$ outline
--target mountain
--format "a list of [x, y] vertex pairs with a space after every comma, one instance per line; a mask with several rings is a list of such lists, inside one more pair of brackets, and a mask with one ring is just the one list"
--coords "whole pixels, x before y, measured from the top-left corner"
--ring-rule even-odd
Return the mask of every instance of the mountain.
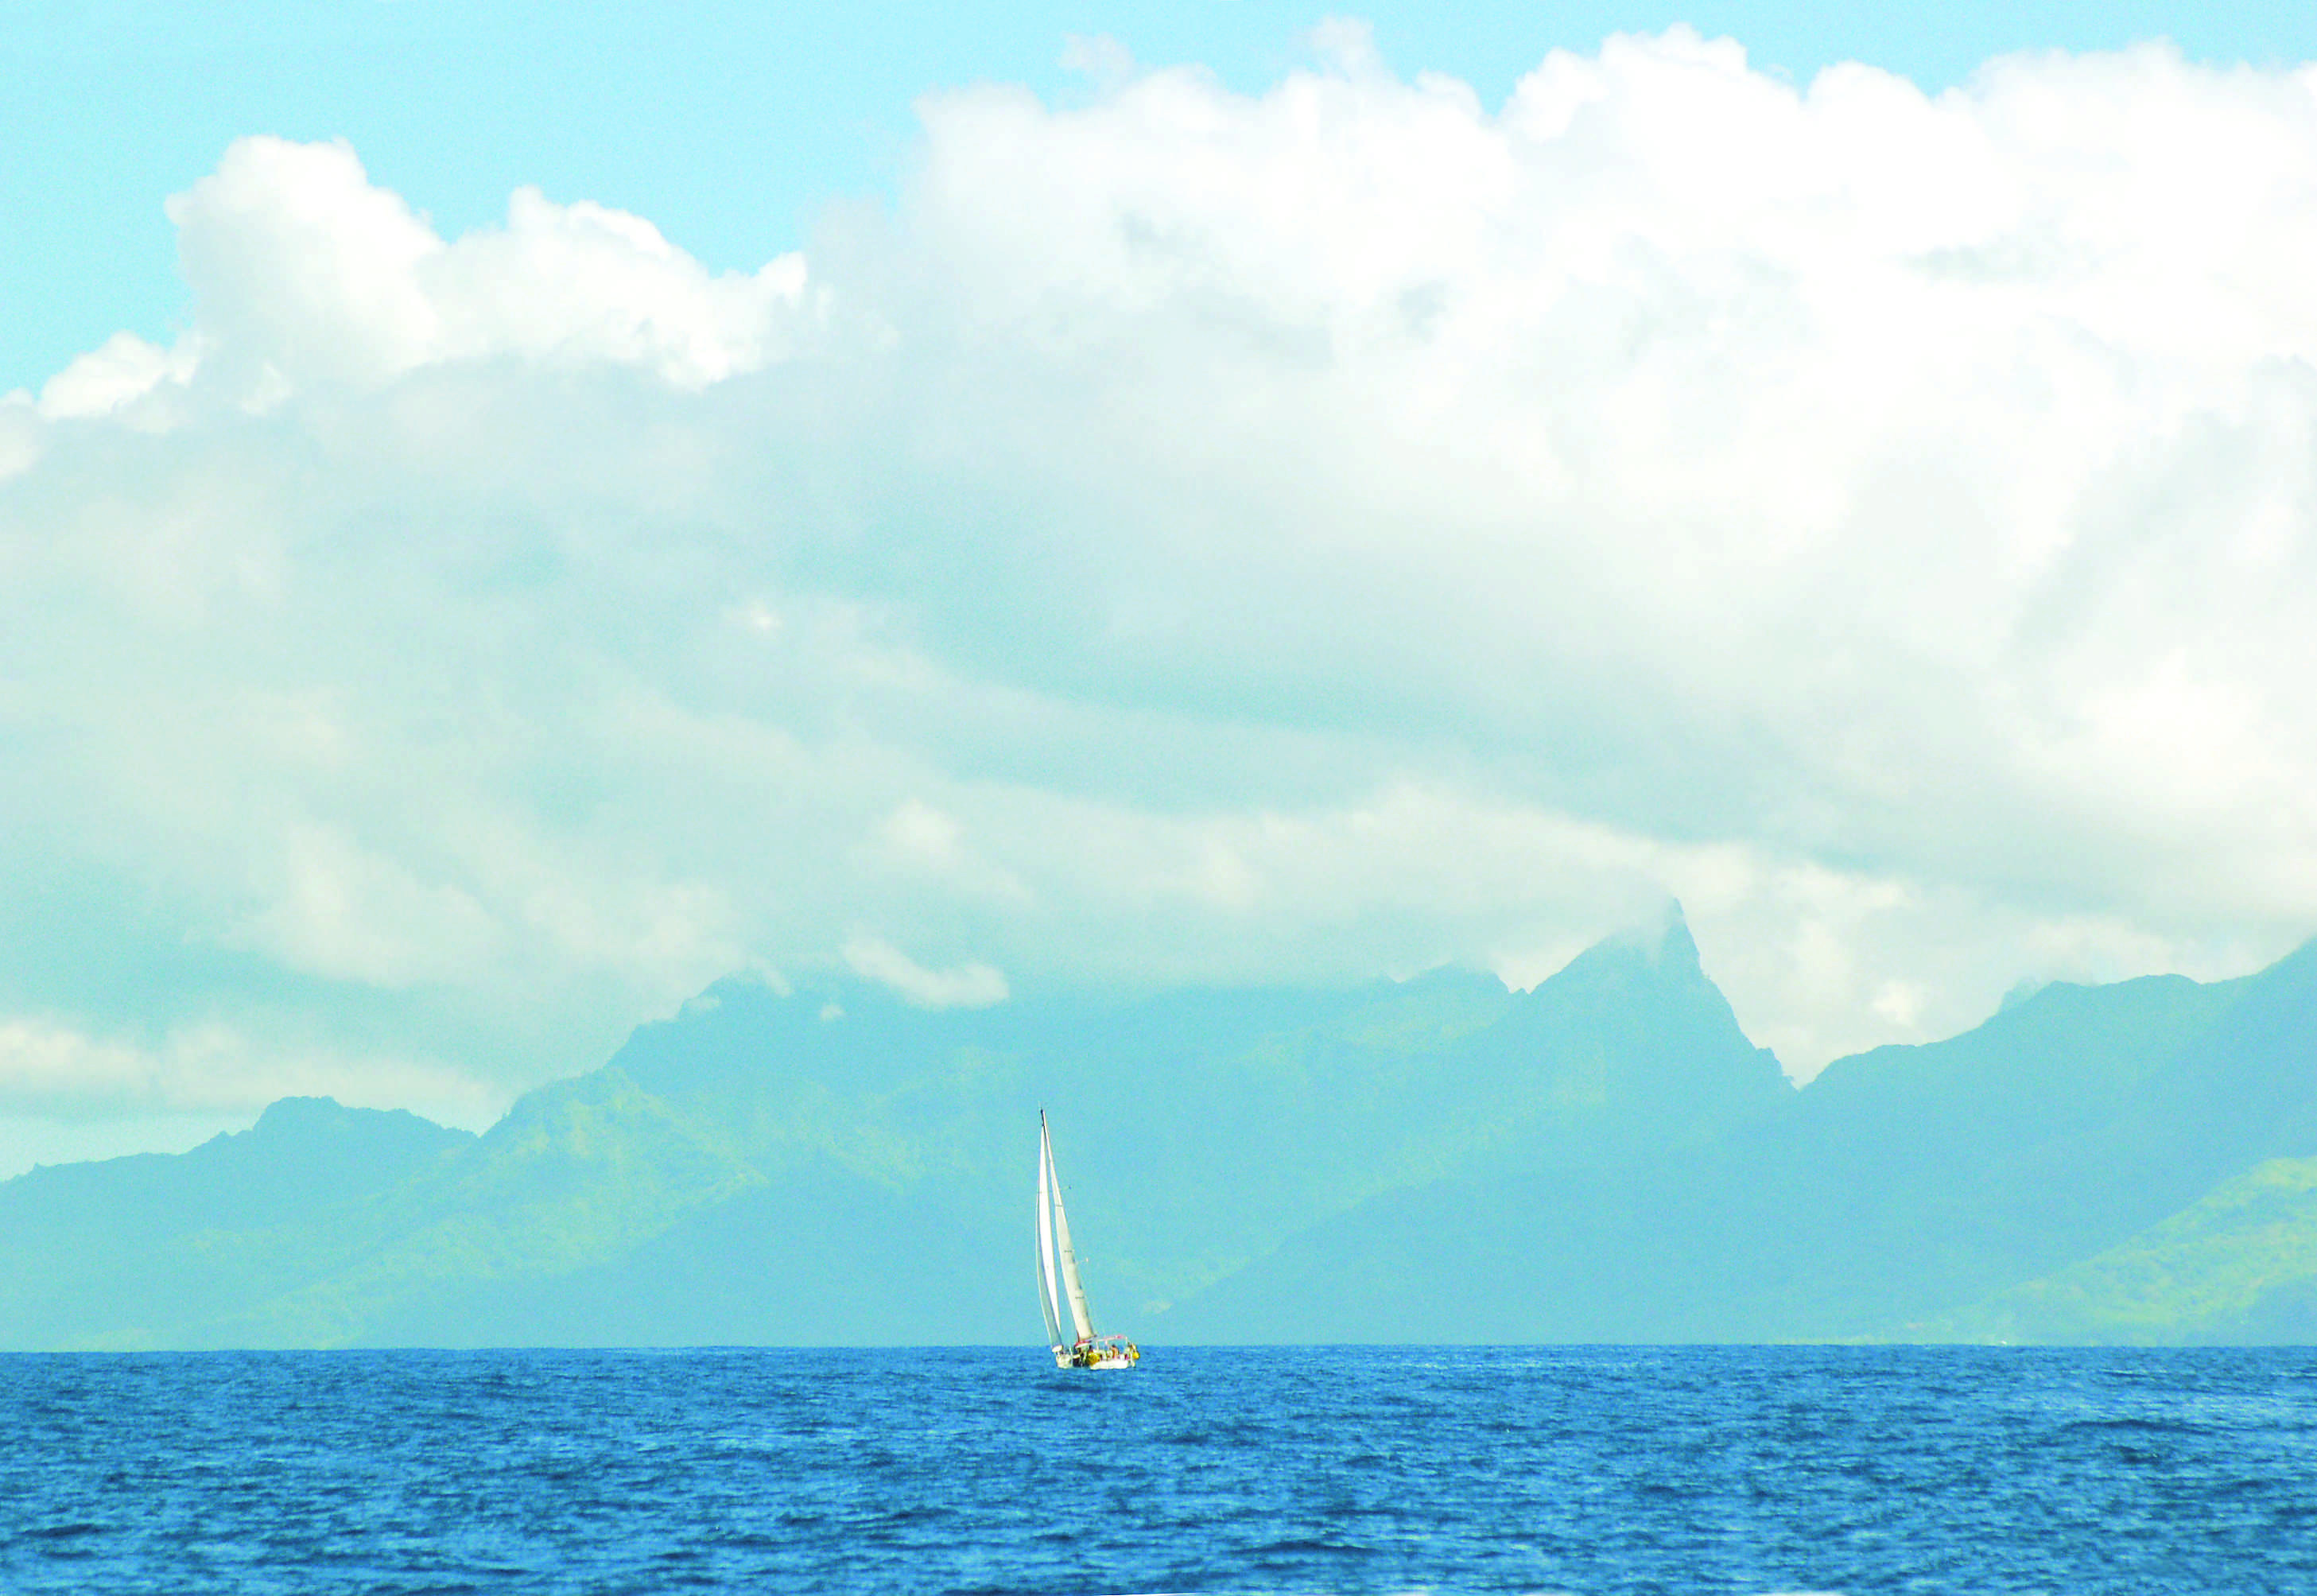
[[991, 1009], [927, 1010], [849, 976], [796, 984], [733, 977], [634, 1035], [606, 1066], [529, 1094], [479, 1138], [398, 1116], [296, 1098], [190, 1153], [39, 1170], [0, 1188], [0, 1346], [22, 1347], [973, 1342], [1028, 1335], [1032, 1122], [1047, 1106], [1100, 1322], [1159, 1341], [1778, 1340], [1833, 1338], [2151, 1339], [2304, 1334], [2317, 1321], [2317, 982], [2313, 949], [2241, 981], [2202, 985], [2177, 977], [2039, 990], [1961, 1037], [1840, 1060], [1800, 1091], [1745, 1036], [1677, 915], [1655, 931], [1604, 942], [1527, 993], [1456, 969], [1344, 989], [1201, 990], [1135, 1000], [1029, 991]]
[[1701, 1296], [1691, 1262], [1725, 1258], [1722, 1216], [1698, 1195], [1714, 1188], [1705, 1175], [1789, 1121], [1800, 1099], [1770, 1055], [1748, 1042], [1722, 995], [1704, 975], [1687, 928], [1677, 918], [1656, 939], [1615, 939], [1588, 951], [1443, 1060], [1443, 1082], [1489, 1084], [1467, 1099], [1490, 1106], [1463, 1127], [1472, 1156], [1434, 1167], [1440, 1179], [1394, 1183], [1300, 1231], [1280, 1248], [1159, 1319], [1151, 1332], [1185, 1340], [1391, 1341], [1682, 1339], [1696, 1308], [1726, 1313], [1726, 1290]]
[[2096, 987], [2055, 982], [1964, 1035], [1936, 1044], [1877, 1050], [1832, 1063], [1802, 1097], [1794, 1122], [1749, 1161], [1757, 1211], [1777, 1224], [1783, 1300], [1766, 1304], [1762, 1330], [1779, 1334], [1909, 1334], [1915, 1321], [2109, 1245], [2197, 1195], [2230, 1161], [2197, 1163], [2179, 1135], [2149, 1135], [2134, 1117], [2177, 1076], [2182, 1054], [2213, 1033], [2246, 994], [2248, 982], [2203, 985], [2169, 975]]
[[14, 1285], [0, 1299], [0, 1344], [19, 1347], [193, 1348], [335, 1345], [407, 1339], [453, 1345], [469, 1340], [433, 1307], [452, 1305], [475, 1287], [550, 1278], [640, 1245], [688, 1207], [720, 1200], [748, 1185], [753, 1173], [610, 1069], [531, 1094], [483, 1137], [446, 1130], [407, 1114], [344, 1108], [325, 1099], [289, 1099], [268, 1109], [252, 1131], [218, 1138], [178, 1158], [152, 1155], [35, 1170], [0, 1187], [0, 1269]]
[[322, 1098], [276, 1101], [246, 1132], [222, 1134], [182, 1155], [143, 1154], [96, 1162], [40, 1167], [0, 1185], [0, 1346], [90, 1345], [153, 1337], [153, 1344], [177, 1344], [166, 1327], [230, 1309], [260, 1286], [246, 1262], [247, 1239], [327, 1224], [388, 1194], [474, 1143], [473, 1135], [434, 1125], [407, 1112], [346, 1108]]
[[[1969, 1324], [1951, 1314], [2119, 1245], [2263, 1159], [2317, 1152], [2317, 955], [2305, 949], [2255, 977], [2205, 986], [2171, 975], [2100, 987], [2053, 983], [1965, 1035], [1932, 1045], [1883, 1048], [1834, 1063], [1783, 1112], [1745, 1113], [1722, 1095], [1741, 1074], [1708, 1065], [1713, 1047], [1692, 1042], [1667, 1079], [1714, 1107], [1686, 1143], [1662, 1124], [1632, 1144], [1605, 1135], [1597, 1161], [1530, 1159], [1525, 1167], [1381, 1194], [1300, 1233], [1266, 1260], [1183, 1306], [1178, 1333], [1202, 1336], [1237, 1323], [1266, 1340], [1630, 1341], [1950, 1337]], [[1634, 996], [1628, 1013], [1667, 1013]]]
[[[613, 1063], [682, 1112], [719, 1126], [766, 1178], [801, 1192], [846, 1181], [893, 1211], [895, 1249], [926, 1256], [971, 1242], [981, 1277], [1009, 1281], [1006, 1301], [1016, 1297], [1028, 1206], [1020, 1178], [1024, 1123], [1051, 1104], [1068, 1173], [1103, 1177], [1072, 1188], [1084, 1239], [1096, 1250], [1112, 1303], [1144, 1308], [1221, 1277], [1337, 1206], [1437, 1168], [1450, 1117], [1477, 1114], [1465, 1097], [1427, 1089], [1432, 1064], [1502, 1012], [1512, 998], [1493, 977], [1439, 971], [1414, 981], [1330, 991], [1267, 990], [1179, 994], [1120, 1006], [1066, 997], [1021, 1000], [989, 1011], [921, 1011], [871, 983], [839, 979], [790, 991], [747, 982], [724, 982], [675, 1021], [640, 1030]], [[979, 1333], [997, 1336], [1019, 1316], [993, 1305]]]
[[[1168, 1307], [1235, 1277], [1292, 1237], [1363, 1202], [1416, 1187], [1542, 1166], [1595, 1167], [1649, 1153], [1674, 1156], [1789, 1109], [1794, 1095], [1772, 1057], [1748, 1043], [1677, 918], [1659, 936], [1601, 945], [1527, 994], [1511, 993], [1493, 978], [1454, 970], [1345, 991], [1178, 994], [1114, 1009], [1025, 1002], [1012, 1015], [926, 1014], [857, 984], [783, 992], [733, 982], [680, 1021], [640, 1031], [615, 1062], [671, 1102], [733, 1129], [743, 1154], [779, 1181], [806, 1156], [824, 1161], [825, 1174], [755, 1202], [757, 1215], [795, 1210], [838, 1177], [863, 1188], [847, 1214], [877, 1213], [880, 1247], [926, 1263], [911, 1322], [961, 1339], [1010, 1338], [1021, 1320], [1024, 1127], [1036, 1106], [1055, 1104], [1058, 1145], [1099, 1301], [1157, 1335], [1232, 1340], [1298, 1331], [1293, 1319], [1263, 1320], [1236, 1299], [1202, 1323]], [[759, 1265], [814, 1276], [788, 1260], [798, 1246], [740, 1215], [702, 1215], [634, 1265], [655, 1283], [681, 1277], [687, 1302], [713, 1301], [729, 1237], [749, 1231]], [[895, 1313], [842, 1269], [829, 1276], [858, 1305], [827, 1333], [876, 1334]], [[734, 1305], [731, 1331], [763, 1334], [769, 1315]], [[645, 1297], [642, 1280], [621, 1272], [620, 1290]]]
[[[1435, 1164], [1421, 1064], [1499, 1014], [1513, 998], [1493, 977], [1443, 972], [1354, 990], [1191, 992], [1119, 1006], [1060, 996], [983, 1011], [925, 1011], [857, 980], [791, 990], [741, 978], [718, 983], [672, 1020], [641, 1028], [606, 1068], [534, 1091], [479, 1139], [423, 1125], [419, 1157], [362, 1163], [340, 1131], [382, 1122], [330, 1104], [279, 1104], [254, 1130], [186, 1154], [44, 1170], [0, 1187], [0, 1266], [31, 1287], [0, 1294], [0, 1344], [31, 1347], [752, 1340], [872, 1341], [1013, 1340], [1019, 1325], [1028, 1203], [1019, 1175], [1024, 1124], [1044, 1100], [1069, 1129], [1066, 1169], [1104, 1172], [1076, 1190], [1103, 1297], [1116, 1314], [1217, 1278], [1339, 1203]], [[294, 1134], [318, 1114], [336, 1137]], [[335, 1169], [335, 1182], [314, 1189], [308, 1168]], [[1212, 1179], [1180, 1178], [1203, 1158]]]

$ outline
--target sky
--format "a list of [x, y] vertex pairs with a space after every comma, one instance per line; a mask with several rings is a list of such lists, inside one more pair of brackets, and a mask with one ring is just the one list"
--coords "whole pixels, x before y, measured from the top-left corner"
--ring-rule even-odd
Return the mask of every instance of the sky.
[[32, 5], [0, 51], [0, 1169], [196, 1142], [293, 1091], [486, 1125], [520, 1089], [584, 1069], [720, 975], [847, 969], [928, 1005], [999, 1003], [1050, 988], [1363, 979], [1460, 961], [1530, 984], [1594, 939], [1682, 910], [1745, 1028], [1803, 1080], [1842, 1053], [1965, 1029], [2022, 982], [2241, 973], [2317, 934], [2317, 19], [2285, 7], [1396, 7], [617, 8], [389, 3], [336, 8]]

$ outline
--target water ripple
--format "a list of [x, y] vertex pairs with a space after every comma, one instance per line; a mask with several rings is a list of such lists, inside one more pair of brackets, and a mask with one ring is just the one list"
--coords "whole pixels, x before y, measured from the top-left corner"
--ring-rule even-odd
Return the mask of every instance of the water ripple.
[[389, 1353], [0, 1357], [0, 1593], [201, 1593], [1049, 1591], [1715, 1592], [2286, 1591], [2317, 1586], [2317, 1356], [2305, 1351], [1762, 1349], [1155, 1350], [1129, 1376], [1060, 1375], [1032, 1350]]

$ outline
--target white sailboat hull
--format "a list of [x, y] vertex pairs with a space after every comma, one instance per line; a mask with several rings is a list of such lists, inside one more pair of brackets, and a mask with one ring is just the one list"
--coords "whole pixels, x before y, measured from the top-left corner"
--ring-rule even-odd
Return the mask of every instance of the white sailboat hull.
[[1069, 1349], [1054, 1349], [1054, 1357], [1058, 1368], [1099, 1370], [1132, 1368], [1137, 1361], [1134, 1358], [1123, 1353], [1107, 1353], [1090, 1362], [1077, 1363]]

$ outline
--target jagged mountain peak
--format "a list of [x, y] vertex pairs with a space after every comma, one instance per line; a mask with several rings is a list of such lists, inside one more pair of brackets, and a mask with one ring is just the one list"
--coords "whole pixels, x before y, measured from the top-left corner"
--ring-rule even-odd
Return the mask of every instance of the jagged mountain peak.
[[1606, 937], [1583, 951], [1535, 991], [1552, 985], [1578, 986], [1607, 979], [1623, 982], [1638, 980], [1669, 989], [1714, 988], [1704, 970], [1700, 952], [1677, 901], [1669, 904], [1662, 919]]
[[1708, 975], [1677, 903], [1670, 903], [1662, 920], [1598, 942], [1516, 1000], [1497, 1026], [1490, 1050], [1511, 1065], [1536, 1075], [1543, 1090], [1563, 1105], [1588, 1106], [1644, 1134], [1678, 1124], [1685, 1139], [1716, 1135], [1790, 1100], [1794, 1089], [1773, 1055], [1747, 1038], [1725, 997]]

